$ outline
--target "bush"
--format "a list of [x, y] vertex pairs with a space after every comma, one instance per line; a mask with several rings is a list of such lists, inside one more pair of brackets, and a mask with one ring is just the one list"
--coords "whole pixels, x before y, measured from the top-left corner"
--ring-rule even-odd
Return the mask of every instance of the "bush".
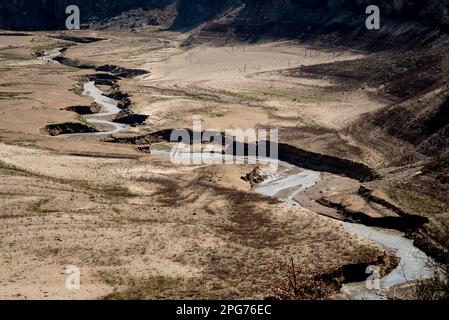
[[296, 266], [294, 262], [293, 258], [288, 259], [274, 258], [273, 268], [275, 273], [280, 274], [280, 278], [276, 283], [271, 286], [271, 293], [274, 298], [280, 300], [320, 300], [325, 299], [335, 292], [335, 286], [323, 280], [323, 275], [318, 270]]

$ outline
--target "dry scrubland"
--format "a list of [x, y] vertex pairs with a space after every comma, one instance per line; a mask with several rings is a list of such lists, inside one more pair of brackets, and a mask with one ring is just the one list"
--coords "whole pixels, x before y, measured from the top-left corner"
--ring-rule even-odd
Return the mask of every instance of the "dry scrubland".
[[[28, 36], [0, 36], [0, 298], [263, 298], [270, 294], [269, 287], [279, 277], [272, 269], [272, 259], [278, 256], [293, 257], [298, 264], [328, 272], [347, 264], [374, 261], [385, 252], [382, 248], [345, 232], [338, 221], [324, 217], [306, 208], [295, 208], [255, 194], [240, 177], [252, 170], [253, 166], [175, 166], [167, 160], [139, 152], [132, 146], [108, 143], [93, 137], [49, 137], [41, 134], [40, 129], [49, 124], [78, 121], [83, 123], [83, 118], [63, 108], [91, 104], [90, 99], [79, 95], [75, 89], [79, 76], [95, 73], [91, 70], [50, 64], [35, 59], [32, 55], [38, 47], [45, 50], [74, 43], [54, 39], [43, 33], [33, 33]], [[178, 46], [186, 35], [164, 32], [142, 35], [116, 32], [92, 33], [79, 34], [108, 39], [97, 43], [73, 45], [64, 53], [64, 57], [95, 65], [113, 63], [122, 67], [148, 69], [150, 74], [119, 81], [120, 89], [131, 96], [133, 112], [150, 116], [147, 124], [130, 129], [120, 136], [136, 135], [170, 128], [191, 127], [193, 114], [201, 117], [204, 127], [217, 129], [274, 127], [281, 128], [280, 140], [308, 150], [348, 158], [377, 168], [386, 162], [382, 153], [367, 147], [344, 130], [362, 115], [385, 107], [385, 101], [374, 96], [374, 88], [345, 89], [330, 79], [316, 79], [293, 77], [283, 71], [288, 68], [361, 58], [357, 53], [320, 51], [288, 42], [218, 47], [206, 45], [189, 49]], [[350, 179], [325, 175], [326, 184], [311, 189], [304, 201], [359, 188], [359, 184]], [[66, 291], [64, 269], [68, 264], [81, 267], [82, 286], [80, 291]], [[308, 207], [329, 215], [336, 214], [312, 202]]]

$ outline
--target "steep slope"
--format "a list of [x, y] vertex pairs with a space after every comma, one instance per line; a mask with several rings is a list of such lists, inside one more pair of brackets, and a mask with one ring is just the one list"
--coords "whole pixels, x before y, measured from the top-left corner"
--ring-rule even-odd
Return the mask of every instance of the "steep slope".
[[[440, 32], [434, 28], [445, 28], [449, 26], [448, 1], [444, 0], [411, 1], [401, 0], [392, 1], [382, 0], [373, 1], [361, 0], [339, 0], [335, 1], [327, 0], [312, 1], [308, 0], [69, 0], [15, 0], [11, 1], [0, 0], [0, 28], [33, 30], [40, 29], [64, 29], [65, 11], [66, 6], [73, 4], [80, 6], [82, 22], [111, 18], [127, 10], [139, 8], [144, 10], [161, 9], [171, 4], [176, 4], [177, 18], [172, 22], [171, 28], [182, 28], [195, 26], [214, 17], [201, 31], [201, 36], [223, 34], [241, 39], [254, 41], [268, 37], [286, 37], [307, 40], [318, 38], [340, 45], [376, 48], [379, 41], [384, 46], [390, 44], [408, 44], [411, 37], [427, 41], [433, 39]], [[366, 7], [374, 3], [380, 7], [382, 18], [382, 30], [368, 33], [365, 27]]]
[[[365, 88], [373, 88], [377, 94], [390, 100], [390, 104], [385, 108], [375, 112], [366, 114], [349, 128], [350, 132], [358, 137], [363, 139], [365, 143], [370, 141], [375, 148], [378, 143], [392, 163], [398, 163], [403, 155], [401, 149], [397, 150], [397, 144], [391, 145], [391, 150], [387, 150], [384, 143], [388, 137], [397, 141], [403, 141], [403, 147], [408, 147], [409, 151], [419, 156], [414, 160], [423, 159], [419, 154], [430, 157], [447, 151], [449, 144], [448, 134], [449, 130], [449, 56], [447, 51], [438, 47], [428, 47], [424, 49], [412, 51], [385, 51], [373, 54], [357, 60], [310, 66], [306, 66], [289, 70], [290, 75], [298, 77], [308, 77], [319, 78], [330, 77], [352, 89]], [[402, 159], [408, 163], [413, 159]]]
[[172, 28], [180, 28], [194, 26], [229, 9], [240, 2], [239, 0], [183, 0], [178, 2], [178, 15], [173, 23]]
[[118, 14], [123, 11], [138, 7], [147, 8], [160, 8], [165, 6], [174, 0], [77, 0], [12, 0], [14, 1], [0, 0], [0, 6], [3, 16], [0, 20], [0, 28], [29, 30], [50, 29], [61, 29], [65, 28], [65, 18], [66, 20], [65, 8], [69, 5], [78, 5], [81, 12], [81, 18], [83, 22], [89, 21], [94, 18], [107, 18]]
[[[383, 49], [393, 46], [401, 45], [405, 46], [410, 45], [410, 39], [419, 39], [419, 43], [427, 43], [440, 35], [441, 29], [445, 29], [449, 24], [448, 5], [447, 1], [441, 0], [415, 1], [357, 1], [341, 0], [337, 1], [323, 0], [316, 1], [298, 0], [244, 0], [231, 11], [219, 18], [209, 22], [192, 40], [205, 41], [221, 38], [235, 38], [246, 41], [255, 41], [272, 38], [291, 38], [312, 41], [322, 41], [329, 45], [333, 45], [371, 49]], [[365, 10], [370, 4], [377, 4], [381, 11], [382, 30], [368, 31], [365, 26], [366, 15]]]
[[164, 8], [171, 4], [176, 4], [178, 15], [174, 22], [172, 27], [176, 28], [180, 28], [193, 26], [206, 20], [227, 9], [238, 2], [238, 0], [129, 0], [40, 0], [36, 1], [32, 0], [12, 0], [14, 1], [0, 0], [0, 28], [29, 30], [52, 29], [64, 29], [66, 16], [65, 9], [68, 5], [78, 5], [80, 9], [82, 22], [86, 23], [95, 20], [101, 20], [113, 17], [125, 11], [138, 8], [143, 10], [160, 9]]

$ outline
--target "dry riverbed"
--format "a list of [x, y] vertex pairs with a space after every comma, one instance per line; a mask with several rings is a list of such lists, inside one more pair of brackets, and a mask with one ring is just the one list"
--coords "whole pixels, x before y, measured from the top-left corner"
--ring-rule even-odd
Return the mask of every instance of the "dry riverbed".
[[[391, 251], [345, 230], [339, 221], [318, 214], [312, 210], [330, 210], [316, 204], [313, 198], [321, 192], [311, 183], [309, 197], [289, 191], [290, 199], [305, 205], [296, 207], [257, 193], [241, 177], [254, 169], [253, 165], [174, 165], [166, 157], [140, 152], [135, 145], [104, 142], [102, 135], [48, 136], [41, 130], [50, 124], [75, 123], [86, 124], [86, 117], [66, 109], [75, 106], [91, 106], [92, 98], [82, 94], [80, 80], [99, 72], [88, 68], [82, 69], [35, 59], [36, 47], [48, 53], [59, 47], [68, 48], [62, 56], [81, 65], [101, 66], [111, 62], [123, 68], [144, 69], [151, 73], [117, 80], [114, 85], [129, 96], [133, 113], [149, 116], [145, 124], [128, 127], [114, 137], [132, 137], [166, 129], [192, 126], [192, 116], [201, 117], [203, 128], [224, 129], [282, 128], [280, 140], [310, 151], [343, 157], [375, 166], [383, 162], [381, 155], [371, 156], [371, 152], [339, 132], [364, 113], [381, 108], [385, 103], [363, 90], [343, 92], [331, 81], [294, 78], [284, 74], [282, 70], [299, 66], [358, 58], [360, 54], [348, 52], [335, 53], [315, 50], [289, 42], [213, 47], [184, 48], [179, 45], [188, 35], [165, 32], [142, 35], [134, 34], [84, 32], [86, 36], [104, 39], [93, 43], [81, 44], [49, 37], [43, 33], [33, 33], [28, 36], [0, 36], [0, 182], [0, 298], [94, 299], [99, 298], [263, 298], [270, 295], [270, 285], [279, 280], [279, 274], [273, 271], [273, 259], [280, 256], [294, 259], [297, 264], [329, 273], [348, 265], [379, 263], [381, 268], [391, 270]], [[321, 181], [326, 181], [322, 196], [332, 196], [341, 191], [352, 192], [361, 184], [344, 176], [325, 173]], [[76, 264], [81, 270], [81, 290], [70, 291], [65, 288], [65, 267]], [[100, 131], [112, 130], [107, 124], [94, 127]]]

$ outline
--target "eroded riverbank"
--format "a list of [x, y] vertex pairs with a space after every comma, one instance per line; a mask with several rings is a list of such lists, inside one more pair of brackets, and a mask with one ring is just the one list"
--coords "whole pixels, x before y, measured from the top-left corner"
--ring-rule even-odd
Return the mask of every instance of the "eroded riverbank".
[[[90, 115], [82, 115], [86, 122], [92, 126], [92, 130], [82, 124], [64, 124], [59, 127], [54, 124], [55, 128], [44, 128], [43, 132], [58, 132], [51, 135], [61, 135], [65, 137], [76, 137], [81, 135], [102, 136], [106, 136], [119, 133], [128, 129], [127, 125], [118, 121], [110, 120], [119, 114], [123, 109], [118, 107], [119, 103], [104, 95], [104, 92], [96, 86], [96, 82], [108, 85], [116, 84], [116, 81], [122, 77], [132, 77], [146, 73], [142, 70], [134, 70], [122, 68], [115, 66], [103, 66], [95, 69], [99, 71], [110, 72], [113, 76], [107, 76], [107, 74], [99, 74], [89, 76], [87, 81], [83, 85], [83, 89], [82, 96], [87, 96], [93, 99], [94, 102], [101, 107], [101, 111]], [[63, 51], [67, 48], [54, 48], [47, 54], [37, 58], [40, 60], [55, 64], [66, 64], [70, 66], [78, 67], [80, 66], [74, 66], [72, 61], [67, 59], [60, 59]], [[110, 130], [102, 131], [95, 130], [95, 124], [112, 128]], [[130, 103], [122, 107], [130, 108]], [[73, 131], [65, 134], [64, 131]]]
[[102, 112], [93, 115], [85, 116], [86, 121], [94, 125], [97, 124], [106, 125], [112, 127], [112, 129], [108, 131], [92, 133], [92, 135], [97, 135], [99, 136], [116, 134], [127, 129], [127, 126], [123, 124], [110, 121], [105, 119], [106, 117], [110, 117], [118, 114], [121, 110], [113, 100], [103, 95], [103, 92], [95, 86], [95, 81], [89, 81], [84, 84], [84, 90], [82, 94], [83, 96], [87, 96], [92, 98], [96, 103], [102, 107]]
[[[383, 300], [388, 298], [388, 294], [393, 287], [410, 283], [414, 281], [428, 278], [434, 275], [435, 269], [431, 265], [432, 259], [414, 245], [412, 240], [406, 238], [404, 233], [392, 230], [366, 226], [354, 223], [342, 222], [342, 225], [346, 231], [373, 242], [381, 246], [400, 259], [398, 266], [391, 272], [379, 279], [379, 288], [368, 288], [365, 282], [344, 283], [341, 292], [350, 300]], [[264, 177], [264, 181], [256, 185], [253, 190], [262, 195], [276, 198], [293, 206], [301, 206], [300, 202], [296, 197], [315, 185], [321, 178], [320, 171], [307, 170], [285, 162], [279, 162], [276, 167], [270, 166], [260, 172]], [[151, 154], [173, 158], [186, 164], [194, 158], [203, 160], [218, 161], [227, 157], [235, 160], [239, 157], [228, 155], [200, 153], [177, 152], [169, 151], [165, 148], [161, 149], [154, 147]], [[274, 159], [257, 159], [263, 164], [272, 163]], [[237, 162], [244, 163], [248, 162], [248, 157], [243, 157]], [[369, 269], [366, 274], [367, 280], [373, 270]]]
[[[289, 167], [285, 166], [279, 175], [274, 174], [263, 183], [258, 186], [260, 193], [283, 200], [294, 205], [300, 205], [300, 201], [294, 199], [299, 195], [319, 181], [321, 173], [317, 170], [305, 170], [298, 164], [303, 163], [314, 168], [319, 168], [322, 163], [323, 158], [315, 158], [311, 162], [308, 154], [304, 154], [299, 156], [297, 161], [292, 161], [298, 166], [294, 167]], [[101, 102], [103, 109], [101, 113], [86, 117], [87, 122], [97, 121], [97, 124], [102, 124], [109, 125], [109, 119], [100, 119], [96, 117], [108, 117], [114, 115], [117, 110], [110, 106], [111, 101], [104, 99], [105, 95], [96, 87], [94, 81], [88, 81], [83, 86], [83, 94]], [[371, 239], [370, 235], [379, 232], [376, 242], [390, 249], [410, 248], [410, 245], [406, 243], [402, 244], [403, 235], [399, 235], [400, 239], [393, 240], [400, 243], [399, 247], [390, 243], [391, 237], [381, 231], [373, 229], [362, 229], [354, 228], [348, 231], [367, 239]], [[358, 166], [355, 178], [362, 180], [366, 177], [372, 178], [371, 172], [362, 166]], [[353, 174], [352, 170], [344, 170], [346, 162], [341, 161], [339, 167], [330, 165], [331, 169], [335, 169], [338, 173]], [[365, 293], [362, 287], [360, 292], [350, 292], [349, 296], [357, 299], [362, 298]], [[420, 270], [421, 264], [417, 261], [409, 262], [412, 270], [416, 265]], [[105, 134], [117, 133], [117, 127], [112, 124], [112, 129]], [[398, 281], [398, 277], [393, 281], [387, 281], [387, 286]], [[105, 133], [87, 133], [87, 135], [96, 135]], [[335, 162], [335, 159], [331, 159], [325, 158], [331, 162]], [[404, 282], [402, 277], [400, 284]], [[423, 257], [416, 257], [419, 260]]]

